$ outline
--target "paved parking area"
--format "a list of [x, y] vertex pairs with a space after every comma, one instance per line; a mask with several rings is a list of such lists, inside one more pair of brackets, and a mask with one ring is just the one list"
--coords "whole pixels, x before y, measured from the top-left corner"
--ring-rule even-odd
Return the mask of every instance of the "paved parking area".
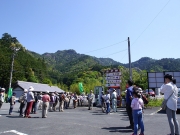
[[[89, 111], [86, 107], [79, 107], [76, 109], [67, 109], [63, 112], [48, 112], [48, 118], [41, 118], [41, 110], [39, 110], [37, 114], [32, 114], [33, 118], [21, 118], [17, 112], [20, 103], [16, 103], [14, 110], [13, 115], [8, 115], [9, 104], [4, 104], [0, 112], [1, 117], [0, 118], [0, 135], [128, 135], [132, 134], [132, 130], [124, 128], [129, 125], [129, 123], [125, 108], [119, 108], [117, 113], [113, 113], [109, 115], [102, 113], [100, 108], [96, 108], [96, 107]], [[166, 115], [163, 111], [158, 112], [159, 108], [154, 108], [152, 109], [147, 109], [144, 111], [144, 115], [145, 135], [165, 135], [170, 133]], [[180, 120], [180, 115], [178, 115], [178, 120]]]

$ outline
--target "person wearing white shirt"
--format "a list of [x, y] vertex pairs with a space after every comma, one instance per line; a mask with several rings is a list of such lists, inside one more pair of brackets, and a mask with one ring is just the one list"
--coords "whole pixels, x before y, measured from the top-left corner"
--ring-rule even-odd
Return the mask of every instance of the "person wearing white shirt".
[[[164, 99], [168, 99], [167, 103], [166, 112], [168, 119], [171, 132], [171, 134], [169, 135], [178, 135], [180, 134], [179, 129], [179, 125], [176, 115], [177, 105], [177, 101], [178, 89], [176, 85], [174, 84], [176, 84], [176, 80], [174, 79], [173, 78], [171, 75], [167, 74], [164, 76], [165, 84], [162, 85], [160, 89], [160, 92], [164, 94]], [[175, 128], [175, 132], [174, 130]]]
[[111, 96], [112, 106], [114, 113], [118, 112], [117, 111], [117, 94], [115, 89], [113, 89], [113, 92]]
[[3, 102], [4, 104], [4, 99], [5, 95], [4, 92], [5, 94], [5, 88], [1, 88], [0, 91], [0, 109], [1, 109]]
[[88, 110], [92, 110], [93, 108], [93, 104], [95, 99], [95, 95], [94, 95], [92, 90], [91, 90], [89, 95], [88, 93]]

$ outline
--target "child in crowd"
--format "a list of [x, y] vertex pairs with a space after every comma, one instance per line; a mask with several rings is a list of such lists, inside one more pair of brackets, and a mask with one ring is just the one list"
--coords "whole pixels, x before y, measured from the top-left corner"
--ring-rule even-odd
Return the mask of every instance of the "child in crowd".
[[134, 129], [134, 133], [131, 135], [137, 135], [138, 129], [138, 125], [139, 125], [141, 129], [141, 133], [138, 135], [144, 135], [144, 131], [143, 116], [143, 112], [142, 110], [144, 105], [143, 101], [140, 97], [141, 94], [140, 94], [138, 90], [135, 89], [137, 88], [134, 88], [133, 95], [134, 98], [133, 99], [131, 105], [133, 112]]

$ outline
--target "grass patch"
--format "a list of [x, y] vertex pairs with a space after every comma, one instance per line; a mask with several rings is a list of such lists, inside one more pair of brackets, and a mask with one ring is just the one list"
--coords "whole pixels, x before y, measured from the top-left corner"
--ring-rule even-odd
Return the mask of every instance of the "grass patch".
[[151, 98], [148, 99], [149, 103], [148, 102], [147, 107], [160, 107], [164, 99], [158, 99], [154, 98], [156, 99], [149, 99]]

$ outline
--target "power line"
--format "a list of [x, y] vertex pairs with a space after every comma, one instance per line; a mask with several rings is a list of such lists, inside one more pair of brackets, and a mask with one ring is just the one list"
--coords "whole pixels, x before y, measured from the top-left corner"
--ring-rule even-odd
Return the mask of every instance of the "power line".
[[128, 53], [128, 52], [122, 57], [121, 62], [123, 60]]
[[171, 0], [169, 0], [158, 13], [152, 20], [148, 25], [141, 33], [138, 37], [133, 43], [132, 45], [135, 44], [135, 43], [142, 35], [149, 27], [159, 15], [169, 3]]
[[103, 56], [104, 57], [112, 55], [125, 51], [129, 50], [127, 49], [125, 49], [114, 53]]
[[122, 43], [128, 40], [124, 40], [122, 41], [121, 41], [117, 43], [107, 46], [105, 46], [105, 47], [94, 50], [87, 52], [84, 54], [89, 53], [101, 50], [107, 48], [108, 48], [115, 45]]

